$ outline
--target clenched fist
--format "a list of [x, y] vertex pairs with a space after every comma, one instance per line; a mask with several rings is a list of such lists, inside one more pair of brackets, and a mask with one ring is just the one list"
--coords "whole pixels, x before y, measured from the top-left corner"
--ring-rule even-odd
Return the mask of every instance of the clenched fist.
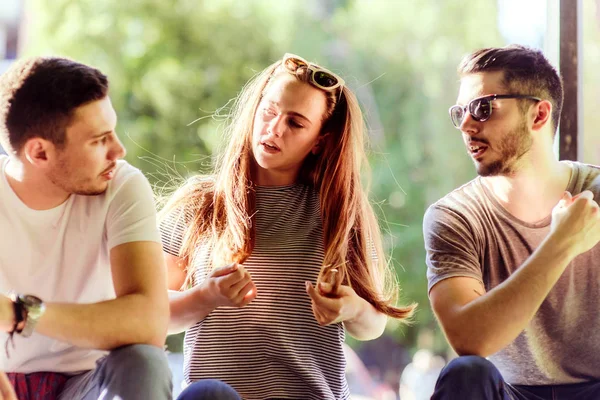
[[576, 256], [589, 250], [597, 244], [600, 240], [600, 208], [597, 202], [593, 200], [593, 193], [587, 190], [573, 197], [566, 191], [562, 198], [552, 211], [552, 216], [551, 233], [555, 235], [561, 242], [565, 244], [572, 257]]

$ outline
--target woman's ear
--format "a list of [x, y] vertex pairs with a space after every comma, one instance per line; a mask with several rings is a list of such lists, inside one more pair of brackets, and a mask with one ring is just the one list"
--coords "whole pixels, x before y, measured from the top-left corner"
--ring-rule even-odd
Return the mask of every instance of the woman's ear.
[[318, 155], [322, 150], [327, 137], [330, 133], [324, 133], [326, 134], [319, 135], [316, 140], [314, 145], [311, 151], [313, 155]]

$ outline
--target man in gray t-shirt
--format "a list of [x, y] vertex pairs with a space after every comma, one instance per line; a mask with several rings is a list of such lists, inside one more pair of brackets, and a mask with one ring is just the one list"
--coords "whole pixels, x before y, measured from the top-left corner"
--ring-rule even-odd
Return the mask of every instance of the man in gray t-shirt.
[[442, 371], [432, 399], [600, 399], [600, 319], [599, 315], [600, 277], [600, 168], [575, 162], [559, 162], [553, 152], [553, 140], [562, 107], [562, 83], [557, 73], [540, 51], [514, 45], [502, 48], [482, 49], [465, 57], [459, 67], [461, 82], [457, 105], [450, 109], [451, 122], [459, 129], [479, 176], [429, 207], [423, 220], [431, 304], [449, 342], [461, 357], [454, 360]]

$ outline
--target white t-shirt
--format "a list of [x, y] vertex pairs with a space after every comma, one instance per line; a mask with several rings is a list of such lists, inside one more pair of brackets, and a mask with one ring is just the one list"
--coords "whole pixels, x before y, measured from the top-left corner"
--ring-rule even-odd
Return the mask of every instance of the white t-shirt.
[[[36, 295], [46, 302], [92, 303], [115, 298], [111, 272], [109, 253], [112, 248], [123, 243], [138, 241], [160, 242], [156, 221], [156, 214], [151, 187], [141, 172], [123, 161], [119, 161], [116, 172], [105, 193], [95, 196], [71, 195], [68, 200], [56, 208], [40, 211], [30, 209], [17, 196], [9, 185], [5, 173], [8, 157], [0, 154], [0, 293], [5, 294], [12, 290], [18, 293]], [[81, 348], [41, 335], [35, 331], [29, 339], [14, 334], [15, 349], [9, 344], [10, 359], [3, 350], [8, 334], [0, 331], [0, 371], [27, 373], [42, 371], [73, 373], [94, 368], [96, 360], [107, 352]]]

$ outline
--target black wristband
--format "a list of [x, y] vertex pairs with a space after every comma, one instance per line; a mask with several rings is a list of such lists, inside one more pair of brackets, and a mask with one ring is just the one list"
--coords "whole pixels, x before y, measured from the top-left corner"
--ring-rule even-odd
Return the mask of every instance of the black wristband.
[[18, 296], [15, 296], [15, 299], [12, 301], [15, 318], [15, 322], [13, 328], [11, 332], [8, 333], [12, 334], [17, 333], [21, 333], [22, 329], [18, 329], [19, 324], [25, 320], [26, 316], [26, 310], [24, 306], [24, 303], [20, 300]]
[[13, 292], [9, 296], [11, 300], [13, 305], [14, 315], [15, 321], [12, 330], [8, 332], [8, 336], [5, 345], [5, 349], [7, 358], [10, 358], [9, 349], [9, 343], [11, 343], [14, 349], [15, 346], [13, 337], [15, 333], [21, 333], [23, 329], [22, 326], [20, 330], [18, 327], [21, 322], [25, 321], [27, 315], [27, 311], [24, 304], [20, 299], [20, 297]]

